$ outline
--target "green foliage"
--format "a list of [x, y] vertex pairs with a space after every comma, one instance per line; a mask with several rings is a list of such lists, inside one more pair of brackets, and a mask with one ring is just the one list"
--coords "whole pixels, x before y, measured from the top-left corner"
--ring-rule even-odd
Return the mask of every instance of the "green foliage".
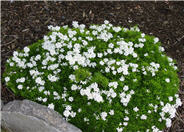
[[170, 126], [170, 119], [172, 119], [175, 109], [182, 104], [177, 94], [179, 85], [179, 80], [177, 74], [177, 68], [174, 61], [169, 57], [165, 55], [164, 50], [157, 38], [153, 36], [146, 35], [139, 31], [138, 27], [134, 27], [130, 29], [120, 27], [116, 27], [106, 22], [106, 24], [90, 26], [88, 30], [84, 26], [74, 23], [74, 28], [64, 27], [49, 27], [51, 30], [44, 38], [20, 51], [15, 51], [12, 57], [7, 60], [6, 67], [2, 81], [6, 82], [7, 87], [11, 89], [15, 94], [47, 106], [59, 112], [65, 119], [79, 128], [84, 132], [113, 132], [117, 131], [132, 132], [138, 131], [143, 132], [156, 130], [157, 128], [160, 130]]
[[91, 76], [89, 75], [91, 75], [89, 71], [85, 69], [80, 68], [76, 70], [75, 69], [74, 74], [76, 78], [76, 81], [80, 82], [78, 81], [83, 81], [89, 77]]

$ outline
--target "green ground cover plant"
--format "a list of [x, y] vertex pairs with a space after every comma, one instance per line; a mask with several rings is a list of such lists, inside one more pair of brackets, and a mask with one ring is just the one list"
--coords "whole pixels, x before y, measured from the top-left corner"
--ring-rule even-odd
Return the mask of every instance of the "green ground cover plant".
[[8, 87], [17, 95], [20, 95], [25, 98], [47, 106], [51, 109], [59, 112], [66, 120], [79, 128], [84, 132], [133, 132], [137, 131], [144, 132], [159, 132], [166, 127], [171, 127], [171, 119], [176, 116], [176, 108], [182, 105], [179, 95], [177, 94], [179, 86], [179, 79], [177, 75], [177, 68], [175, 65], [176, 62], [164, 53], [164, 49], [161, 45], [158, 38], [142, 33], [137, 26], [129, 29], [118, 26], [114, 26], [106, 20], [102, 25], [92, 25], [86, 28], [84, 24], [79, 24], [74, 20], [72, 29], [68, 26], [58, 27], [49, 26], [50, 32], [41, 40], [21, 50], [14, 52], [12, 57], [7, 60], [5, 73], [3, 79]]

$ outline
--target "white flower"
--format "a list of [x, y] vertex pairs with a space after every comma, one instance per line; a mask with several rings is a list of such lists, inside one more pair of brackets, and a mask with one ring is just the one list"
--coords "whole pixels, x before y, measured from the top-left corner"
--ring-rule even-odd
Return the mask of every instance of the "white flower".
[[164, 80], [168, 83], [171, 81], [169, 80], [171, 79], [167, 78]]
[[118, 85], [118, 83], [116, 82], [111, 82], [107, 85], [110, 87], [114, 87], [116, 89]]
[[79, 113], [82, 111], [80, 107], [78, 110]]
[[175, 97], [178, 98], [180, 96], [177, 94], [175, 94]]
[[126, 79], [122, 76], [121, 75], [120, 81], [124, 81]]
[[118, 95], [113, 91], [112, 91], [111, 96], [113, 98], [114, 98]]
[[123, 88], [124, 91], [127, 91], [129, 88], [126, 84]]
[[89, 120], [89, 119], [85, 117], [84, 120], [86, 122], [90, 121]]
[[17, 88], [21, 90], [23, 87], [23, 85], [18, 85], [18, 87]]
[[100, 65], [103, 65], [106, 64], [102, 61], [100, 61]]
[[125, 113], [128, 114], [129, 114], [128, 110], [125, 110]]
[[154, 37], [154, 43], [157, 43], [159, 40], [160, 39], [156, 37], [155, 39]]
[[5, 81], [7, 82], [10, 81], [10, 77], [5, 77]]
[[102, 112], [101, 115], [102, 120], [106, 120], [107, 114], [106, 112]]
[[134, 90], [131, 90], [130, 93], [130, 95], [133, 95], [135, 93]]
[[74, 28], [78, 28], [79, 26], [77, 21], [73, 21], [72, 24], [72, 25]]
[[145, 53], [144, 55], [145, 57], [148, 56], [148, 53]]
[[132, 54], [135, 59], [138, 55], [135, 53]]
[[23, 77], [18, 79], [17, 78], [16, 83], [22, 82], [20, 83], [23, 83], [25, 82], [25, 77]]
[[14, 66], [14, 63], [12, 62], [11, 61], [10, 66]]
[[77, 85], [73, 84], [71, 87], [71, 90], [77, 90], [78, 89]]
[[54, 109], [54, 104], [52, 103], [48, 105], [48, 108], [53, 109]]
[[49, 74], [48, 77], [48, 79], [52, 82], [56, 82], [59, 78], [53, 75]]
[[38, 101], [42, 101], [42, 97], [38, 97], [37, 99]]
[[48, 70], [56, 70], [54, 69], [58, 68], [59, 64], [51, 64], [53, 65], [48, 66]]
[[173, 59], [169, 57], [167, 57], [169, 62], [173, 62]]
[[123, 125], [126, 126], [129, 124], [126, 122], [124, 122]]
[[104, 24], [109, 24], [109, 22], [110, 21], [106, 20], [105, 19]]
[[121, 30], [121, 28], [119, 27], [113, 27], [112, 29], [116, 32], [122, 31]]
[[164, 52], [165, 51], [164, 47], [160, 46], [159, 47], [159, 51]]
[[44, 89], [44, 87], [39, 87], [39, 92], [42, 92]]
[[74, 98], [73, 100], [73, 97], [69, 97], [68, 100], [71, 102], [73, 102]]
[[176, 107], [183, 105], [182, 104], [181, 100], [182, 99], [178, 98], [176, 100]]
[[143, 120], [146, 120], [147, 118], [147, 116], [143, 114], [143, 116], [142, 114], [140, 118]]
[[75, 75], [71, 74], [70, 76], [69, 74], [69, 79], [73, 81], [75, 81]]
[[122, 132], [123, 130], [123, 128], [118, 128], [120, 127], [116, 128], [117, 132]]
[[54, 96], [58, 96], [58, 94], [55, 90], [53, 93]]
[[169, 101], [173, 101], [173, 97], [171, 96], [168, 97]]
[[120, 96], [121, 100], [120, 100], [123, 105], [126, 106], [127, 106], [131, 98], [131, 94], [127, 94], [127, 95], [123, 92], [119, 94], [121, 95]]
[[71, 110], [73, 108], [69, 105], [67, 105], [66, 108], [66, 110]]
[[86, 28], [85, 27], [85, 25], [84, 24], [80, 24], [79, 28], [82, 29]]
[[105, 68], [105, 72], [108, 72], [106, 73], [110, 72], [110, 68], [106, 67]]
[[136, 112], [139, 111], [138, 107], [136, 107], [132, 109]]
[[171, 119], [167, 118], [166, 121], [166, 125], [167, 127], [171, 127], [171, 121], [172, 123]]
[[124, 119], [125, 121], [129, 121], [129, 117], [126, 116]]
[[92, 92], [92, 97], [93, 97], [95, 101], [99, 102], [103, 102], [103, 99], [101, 95], [99, 94], [101, 93], [95, 92], [93, 94]]
[[60, 27], [58, 26], [53, 27], [51, 24], [49, 27], [48, 25], [48, 29], [53, 31], [56, 30], [54, 31], [59, 31], [60, 29]]
[[45, 96], [46, 95], [50, 95], [50, 92], [48, 91], [44, 91]]
[[113, 73], [112, 71], [113, 75], [116, 75], [117, 71], [113, 71]]
[[156, 126], [152, 126], [152, 128], [153, 132], [163, 132], [159, 130]]
[[100, 59], [103, 55], [102, 53], [97, 53], [97, 55]]
[[97, 35], [99, 33], [96, 31], [92, 31], [93, 36], [94, 35]]
[[31, 50], [27, 47], [25, 47], [24, 50], [25, 53], [27, 53]]
[[114, 115], [114, 110], [110, 110], [109, 114], [112, 115]]
[[41, 77], [37, 77], [35, 81], [37, 83], [41, 85], [44, 85], [45, 83], [46, 82], [42, 80]]
[[113, 48], [114, 46], [115, 45], [111, 43], [107, 46], [110, 48]]
[[70, 113], [70, 111], [69, 110], [65, 110], [63, 113], [63, 114], [65, 117], [69, 117]]
[[71, 111], [70, 117], [71, 116], [73, 119], [76, 115], [76, 112]]
[[47, 98], [43, 98], [42, 101], [45, 102], [47, 101]]
[[146, 36], [145, 35], [143, 32], [141, 35], [142, 38]]
[[148, 110], [149, 115], [151, 112], [151, 110]]

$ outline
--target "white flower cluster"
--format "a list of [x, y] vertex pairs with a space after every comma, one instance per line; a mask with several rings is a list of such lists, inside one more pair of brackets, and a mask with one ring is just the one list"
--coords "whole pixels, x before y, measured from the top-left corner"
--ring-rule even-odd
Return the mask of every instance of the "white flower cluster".
[[76, 112], [72, 111], [72, 107], [69, 105], [65, 105], [65, 109], [63, 113], [63, 114], [65, 117], [67, 121], [69, 117], [75, 118], [74, 117], [76, 116]]
[[53, 109], [54, 109], [54, 104], [52, 103], [48, 105], [48, 108]]
[[111, 88], [110, 87], [109, 91], [103, 90], [102, 93], [106, 95], [108, 100], [109, 100], [110, 105], [112, 101], [112, 98], [115, 98], [117, 95], [115, 91]]
[[59, 31], [60, 29], [60, 27], [58, 26], [55, 27], [51, 25], [47, 27], [49, 28], [48, 29], [53, 31], [56, 30], [54, 31]]
[[102, 112], [101, 115], [102, 120], [104, 120], [105, 122], [107, 115], [107, 113], [106, 112]]
[[92, 101], [92, 99], [98, 102], [103, 102], [104, 101], [102, 95], [101, 97], [101, 92], [98, 87], [98, 84], [97, 83], [93, 83], [87, 87], [85, 88], [87, 89], [82, 89], [81, 88], [80, 93], [83, 97], [85, 94], [88, 98], [89, 101], [91, 99]]
[[116, 82], [111, 82], [107, 85], [110, 87], [112, 87], [116, 89], [118, 85], [118, 83]]
[[18, 79], [17, 78], [16, 83], [20, 83], [18, 82], [23, 83], [25, 82], [25, 77], [22, 77]]
[[129, 87], [128, 89], [128, 86], [124, 86], [123, 90], [125, 90], [119, 94], [121, 100], [119, 101], [125, 106], [127, 106], [131, 98], [131, 96], [135, 93], [132, 89], [129, 93], [129, 94], [124, 93], [127, 91], [128, 91]]
[[175, 63], [173, 63], [173, 59], [169, 57], [167, 57], [169, 62], [170, 67], [171, 65], [176, 71], [178, 69], [176, 65], [175, 67]]
[[152, 62], [151, 61], [150, 66], [147, 67], [147, 70], [151, 72], [153, 77], [154, 76], [156, 75], [156, 71], [157, 73], [159, 68], [160, 68], [160, 64], [154, 63], [156, 62]]
[[[161, 119], [161, 121], [164, 120], [166, 121], [166, 126], [169, 127], [171, 126], [171, 121], [172, 123], [171, 119], [175, 117], [176, 111], [177, 108], [182, 105], [182, 103], [178, 95], [178, 94], [175, 95], [176, 99], [176, 103], [173, 105], [172, 105], [168, 103], [164, 105], [162, 101], [161, 105], [164, 106], [162, 108], [162, 112], [160, 113]], [[167, 118], [165, 118], [165, 114], [168, 113], [170, 116]], [[169, 97], [169, 100], [171, 101], [174, 99], [171, 97]]]
[[152, 126], [152, 128], [153, 132], [163, 132], [156, 127], [156, 126]]
[[115, 48], [114, 51], [114, 53], [117, 53], [122, 54], [126, 56], [131, 55], [135, 58], [137, 57], [137, 53], [134, 52], [133, 43], [132, 42], [128, 42], [128, 43], [122, 40], [122, 41], [117, 42], [117, 45], [119, 45], [119, 48]]
[[53, 75], [49, 74], [48, 76], [48, 80], [50, 80], [52, 82], [56, 82], [59, 78]]
[[24, 54], [20, 54], [16, 51], [14, 51], [12, 59], [16, 64], [17, 62], [16, 66], [24, 69], [26, 68], [25, 62], [26, 64], [26, 59], [20, 59], [19, 57], [26, 55]]
[[35, 80], [36, 83], [40, 85], [44, 85], [45, 83], [44, 79], [43, 81], [41, 77], [37, 77]]
[[141, 119], [144, 120], [148, 119], [147, 118], [147, 116], [143, 114], [142, 116], [141, 114]]
[[106, 42], [114, 36], [110, 33], [109, 33], [105, 30], [106, 31], [102, 31], [98, 37], [97, 35], [97, 39], [101, 39], [105, 41]]
[[[111, 71], [112, 71], [112, 74], [115, 75], [118, 73], [119, 74], [124, 73], [122, 74], [127, 75], [129, 74], [128, 69], [130, 65], [135, 66], [136, 65], [132, 65], [131, 64], [134, 64], [132, 63], [128, 64], [124, 63], [126, 62], [125, 60], [117, 61], [113, 59], [104, 58], [104, 59], [100, 61], [100, 65], [102, 65], [106, 64], [108, 66], [106, 67], [105, 68], [105, 72], [108, 73]], [[112, 65], [117, 65], [118, 67], [116, 68]], [[137, 66], [137, 64], [136, 67], [133, 67], [134, 70], [136, 70]]]

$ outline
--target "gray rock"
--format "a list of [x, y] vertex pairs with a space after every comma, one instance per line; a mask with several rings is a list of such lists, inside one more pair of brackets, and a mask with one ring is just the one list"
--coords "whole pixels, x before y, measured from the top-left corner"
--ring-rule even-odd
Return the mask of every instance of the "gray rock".
[[1, 111], [3, 107], [4, 105], [4, 104], [3, 100], [0, 99], [1, 107]]
[[2, 125], [6, 130], [7, 128], [8, 132], [46, 132], [44, 131], [51, 132], [59, 132], [61, 131], [52, 126], [48, 124], [44, 121], [32, 116], [25, 115], [21, 113], [15, 112], [6, 112], [2, 111]]
[[62, 118], [60, 114], [55, 111], [50, 109], [45, 106], [39, 104], [28, 100], [24, 100], [22, 101], [14, 101], [7, 104], [3, 107], [2, 116], [2, 124], [5, 128], [9, 128], [10, 129], [14, 132], [82, 132], [82, 131], [71, 124], [67, 122]]

